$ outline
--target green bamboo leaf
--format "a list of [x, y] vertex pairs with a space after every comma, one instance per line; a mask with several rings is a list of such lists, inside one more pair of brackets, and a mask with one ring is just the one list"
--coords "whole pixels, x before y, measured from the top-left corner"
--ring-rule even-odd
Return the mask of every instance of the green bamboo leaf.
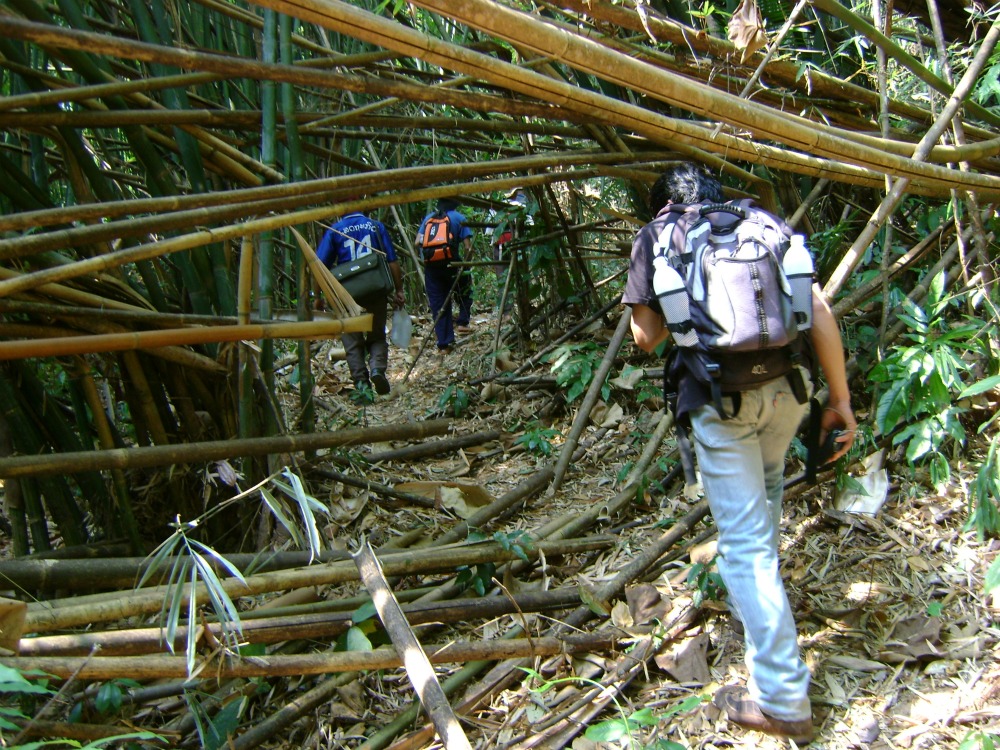
[[297, 475], [287, 469], [283, 472], [289, 479], [293, 497], [298, 502], [303, 521], [308, 535], [310, 558], [310, 563], [322, 548], [321, 538], [313, 509], [313, 504], [309, 502], [310, 498], [305, 491]]
[[192, 564], [191, 568], [188, 594], [187, 631], [186, 647], [185, 652], [187, 674], [193, 675], [196, 665], [197, 630], [196, 626], [197, 602], [196, 597], [197, 571]]
[[285, 513], [281, 502], [273, 496], [266, 487], [262, 487], [260, 491], [265, 503], [278, 521], [288, 532], [291, 537], [294, 544], [300, 549], [306, 547], [299, 528]]
[[239, 612], [210, 563], [200, 554], [192, 550], [191, 554], [196, 564], [198, 571], [207, 591], [215, 611], [220, 620], [232, 626], [238, 634], [242, 631]]
[[[167, 587], [163, 606], [167, 609], [165, 620], [166, 626], [166, 640], [168, 649], [173, 652], [184, 594], [183, 582], [187, 575], [187, 569], [191, 561], [185, 556], [178, 556], [171, 572], [171, 580]], [[161, 622], [163, 619], [163, 608], [161, 608]]]
[[147, 558], [148, 562], [136, 586], [137, 589], [142, 587], [149, 581], [150, 577], [160, 570], [164, 565], [167, 559], [173, 555], [180, 540], [180, 534], [175, 532], [160, 544]]
[[975, 396], [1000, 387], [1000, 375], [995, 375], [986, 378], [963, 389], [959, 394], [959, 398], [965, 398]]
[[231, 576], [237, 579], [246, 586], [246, 581], [240, 570], [223, 556], [210, 547], [193, 539], [188, 542], [195, 546], [205, 554], [214, 559], [228, 571]]

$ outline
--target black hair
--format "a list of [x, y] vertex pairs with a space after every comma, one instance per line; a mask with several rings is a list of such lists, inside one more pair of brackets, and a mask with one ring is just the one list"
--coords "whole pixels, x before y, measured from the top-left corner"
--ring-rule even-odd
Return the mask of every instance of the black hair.
[[437, 210], [445, 212], [457, 209], [460, 204], [456, 198], [452, 197], [444, 197], [439, 199], [438, 200], [436, 206]]
[[667, 170], [657, 178], [650, 191], [649, 202], [650, 211], [654, 216], [669, 203], [717, 203], [725, 201], [720, 182], [705, 166], [692, 162], [681, 162]]

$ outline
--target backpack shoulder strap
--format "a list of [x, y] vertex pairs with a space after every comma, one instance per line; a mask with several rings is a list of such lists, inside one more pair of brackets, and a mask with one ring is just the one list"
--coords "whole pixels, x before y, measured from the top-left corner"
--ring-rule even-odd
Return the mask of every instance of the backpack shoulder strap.
[[701, 205], [695, 204], [671, 204], [666, 215], [666, 220], [658, 235], [654, 245], [654, 257], [665, 256], [670, 264], [679, 271], [693, 260], [693, 254], [687, 249], [685, 240], [688, 232], [700, 219], [699, 210]]

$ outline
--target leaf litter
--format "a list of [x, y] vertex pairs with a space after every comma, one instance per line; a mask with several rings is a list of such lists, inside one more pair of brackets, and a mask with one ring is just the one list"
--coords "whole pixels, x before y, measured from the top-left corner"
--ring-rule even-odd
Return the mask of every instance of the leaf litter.
[[[910, 481], [888, 460], [889, 482], [885, 503], [874, 517], [836, 512], [831, 479], [813, 488], [797, 487], [786, 494], [782, 544], [782, 567], [799, 630], [802, 652], [813, 674], [811, 693], [818, 736], [813, 746], [831, 748], [958, 748], [971, 731], [1000, 734], [997, 604], [983, 593], [983, 576], [1000, 545], [965, 529], [964, 477], [955, 469], [953, 485], [938, 494]], [[567, 681], [539, 696], [537, 680], [516, 677], [465, 716], [465, 728], [475, 747], [550, 747], [558, 735], [545, 735], [553, 716], [588, 694], [588, 680], [603, 680], [605, 694], [616, 694], [626, 716], [650, 707], [656, 722], [630, 725], [640, 747], [660, 741], [688, 748], [778, 748], [788, 743], [729, 725], [708, 700], [720, 685], [746, 682], [741, 628], [721, 602], [705, 601], [682, 636], [663, 646], [626, 685], [615, 686], [610, 678], [628, 656], [624, 651], [534, 659], [533, 669], [550, 681]], [[533, 419], [568, 436], [580, 400], [566, 406], [541, 378], [549, 373], [540, 366], [538, 387], [510, 387], [486, 379], [491, 373], [492, 319], [480, 315], [475, 331], [446, 357], [425, 356], [417, 362], [402, 393], [370, 409], [368, 419], [389, 422], [439, 414], [438, 397], [448, 385], [458, 384], [470, 394], [470, 412], [455, 422], [459, 433], [490, 426], [505, 431], [497, 443], [408, 465], [380, 466], [387, 482], [463, 483], [496, 498], [559, 456], [558, 444], [546, 459], [520, 448], [513, 439]], [[621, 489], [619, 471], [640, 454], [658, 415], [631, 400], [640, 370], [616, 367], [612, 374], [625, 389], [595, 409], [580, 441], [585, 451], [572, 465], [560, 490], [533, 499], [493, 531], [533, 531], [552, 519], [609, 500]], [[643, 492], [620, 514], [601, 518], [601, 530], [617, 535], [615, 547], [580, 560], [548, 562], [543, 575], [528, 573], [517, 588], [578, 586], [583, 600], [691, 506], [674, 483], [666, 493]], [[613, 627], [639, 642], [691, 609], [693, 590], [687, 580], [692, 558], [686, 553], [645, 579], [641, 575], [607, 614], [588, 623], [588, 628]], [[524, 620], [541, 636], [563, 615], [547, 613], [529, 617], [506, 616], [479, 623], [443, 627], [427, 639], [497, 637]], [[402, 707], [399, 692], [368, 691], [367, 711], [383, 720]], [[583, 727], [561, 739], [574, 748], [617, 747], [625, 740], [588, 740]], [[430, 524], [412, 512], [379, 513], [379, 523]], [[393, 350], [389, 376], [394, 383], [411, 363], [412, 354]], [[587, 720], [592, 726], [621, 716], [613, 706]], [[649, 364], [627, 345], [622, 357], [640, 368]], [[399, 747], [437, 746], [432, 736], [421, 744], [399, 743]], [[669, 454], [673, 437], [667, 437], [659, 454]], [[789, 477], [803, 468], [790, 458]], [[588, 446], [601, 426], [611, 430]], [[402, 525], [386, 533], [390, 537], [406, 532]], [[611, 330], [596, 335], [606, 343]], [[505, 360], [504, 371], [519, 363]]]

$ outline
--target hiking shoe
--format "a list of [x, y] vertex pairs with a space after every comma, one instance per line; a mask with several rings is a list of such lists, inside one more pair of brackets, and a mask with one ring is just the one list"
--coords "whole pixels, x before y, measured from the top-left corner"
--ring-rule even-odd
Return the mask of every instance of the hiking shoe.
[[373, 369], [371, 372], [371, 382], [376, 393], [380, 395], [386, 395], [390, 393], [390, 385], [385, 375], [381, 370]]
[[758, 731], [774, 736], [792, 739], [797, 745], [805, 745], [812, 741], [814, 734], [812, 718], [794, 721], [783, 720], [772, 717], [763, 712], [757, 703], [750, 698], [749, 693], [745, 688], [736, 686], [725, 686], [716, 692], [713, 702], [716, 707], [726, 711], [728, 720], [747, 729]]
[[457, 324], [454, 329], [455, 332], [461, 334], [467, 334], [472, 332], [473, 328], [466, 324]]

